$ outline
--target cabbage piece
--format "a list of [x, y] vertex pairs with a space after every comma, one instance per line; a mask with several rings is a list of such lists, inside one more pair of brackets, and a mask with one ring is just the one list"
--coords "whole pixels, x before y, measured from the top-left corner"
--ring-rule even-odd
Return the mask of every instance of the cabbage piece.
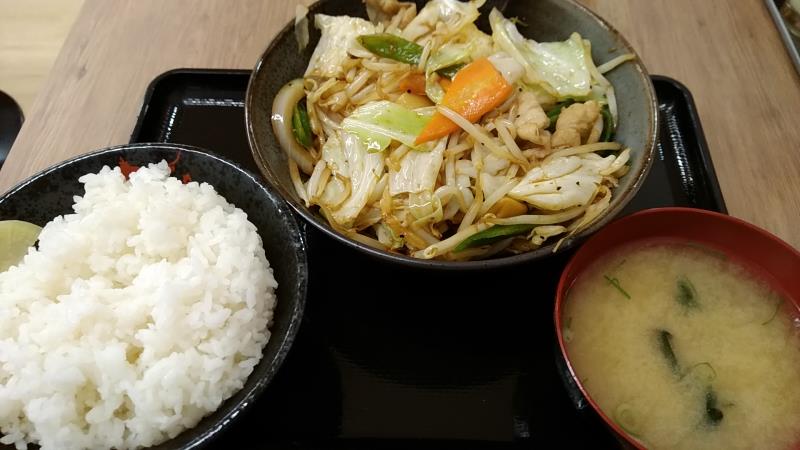
[[297, 4], [295, 10], [295, 14], [294, 31], [296, 40], [300, 51], [304, 50], [309, 41], [309, 33], [307, 13], [308, 13], [308, 8], [301, 4]]
[[330, 16], [318, 13], [315, 17], [315, 25], [321, 32], [321, 37], [311, 57], [304, 76], [340, 77], [344, 75], [343, 65], [348, 58], [348, 53], [354, 50], [366, 51], [361, 48], [356, 39], [360, 35], [376, 33], [376, 27], [367, 20], [346, 16]]
[[489, 56], [488, 58], [497, 71], [501, 73], [506, 81], [513, 86], [524, 74], [524, 68], [515, 59], [504, 52], [499, 52]]
[[459, 64], [470, 62], [472, 60], [487, 56], [492, 53], [491, 43], [491, 38], [477, 29], [474, 25], [470, 25], [465, 31], [452, 42], [442, 45], [431, 53], [426, 65], [426, 72], [432, 72]]
[[370, 227], [382, 221], [382, 213], [380, 208], [372, 206], [368, 206], [363, 209], [356, 218], [353, 227], [360, 231]]
[[615, 159], [613, 155], [604, 158], [586, 157], [579, 156], [558, 157], [538, 167], [532, 168], [523, 178], [509, 193], [509, 197], [526, 202], [540, 209], [554, 211], [562, 210], [576, 206], [586, 206], [598, 188], [602, 180], [601, 172], [612, 164]]
[[453, 43], [444, 45], [432, 53], [427, 62], [425, 70], [426, 72], [426, 95], [437, 104], [441, 102], [444, 96], [444, 90], [438, 82], [438, 78], [434, 77], [435, 71], [460, 64], [471, 62], [472, 45], [465, 43]]
[[391, 249], [397, 249], [403, 247], [405, 244], [405, 240], [400, 236], [396, 235], [392, 228], [388, 226], [383, 223], [378, 223], [373, 227], [376, 233], [379, 242], [380, 242]]
[[493, 175], [498, 175], [501, 171], [505, 171], [510, 165], [509, 159], [502, 158], [490, 152], [488, 149], [482, 148], [483, 152], [482, 156], [483, 166], [483, 172]]
[[425, 68], [426, 76], [426, 95], [437, 104], [441, 102], [444, 95], [444, 91], [438, 82], [437, 77], [433, 75], [438, 71], [460, 65], [466, 64], [472, 61], [493, 54], [493, 42], [491, 37], [481, 31], [472, 23], [463, 24], [459, 31], [449, 39], [449, 42], [432, 51]]
[[436, 104], [440, 104], [444, 98], [445, 92], [441, 85], [440, 85], [438, 81], [438, 77], [434, 76], [434, 72], [426, 72], [426, 81], [425, 92], [427, 97]]
[[447, 138], [442, 138], [430, 152], [409, 151], [403, 158], [400, 163], [400, 167], [399, 171], [390, 171], [389, 186], [390, 193], [392, 196], [403, 193], [412, 193], [424, 191], [434, 192], [436, 180], [443, 162], [445, 146]]
[[467, 25], [453, 38], [453, 42], [468, 43], [471, 47], [471, 56], [473, 60], [488, 56], [495, 52], [493, 40], [491, 36], [483, 32], [473, 23]]
[[412, 2], [403, 2], [396, 0], [365, 0], [364, 2], [368, 18], [373, 24], [377, 25], [384, 22], [389, 23], [393, 16], [401, 12], [403, 8], [411, 7], [416, 11], [416, 5]]
[[346, 228], [351, 228], [354, 221], [366, 204], [375, 185], [382, 175], [384, 168], [384, 156], [382, 152], [370, 153], [358, 138], [351, 134], [342, 131], [340, 138], [343, 144], [343, 151], [350, 176], [350, 195], [340, 207], [331, 213], [331, 217], [340, 225]]
[[320, 205], [325, 207], [329, 210], [335, 210], [346, 200], [349, 195], [348, 189], [344, 181], [338, 177], [332, 177], [326, 185], [321, 196], [318, 201]]
[[484, 193], [485, 198], [489, 196], [504, 185], [509, 182], [509, 178], [501, 175], [492, 175], [488, 173], [482, 172], [481, 175], [481, 187]]
[[549, 110], [555, 106], [559, 102], [558, 98], [543, 87], [539, 85], [531, 84], [526, 84], [522, 83], [523, 89], [531, 93], [535, 96], [537, 103], [545, 110]]
[[457, 33], [466, 26], [473, 23], [480, 15], [479, 9], [486, 0], [473, 0], [466, 2], [461, 2], [457, 0], [431, 0], [422, 8], [414, 19], [403, 29], [403, 38], [413, 41], [435, 30], [440, 33], [444, 38]]
[[468, 24], [451, 42], [441, 46], [432, 52], [426, 64], [425, 70], [426, 74], [426, 95], [437, 104], [441, 102], [445, 92], [434, 75], [437, 71], [468, 63], [474, 60], [490, 55], [493, 50], [491, 37], [477, 29], [474, 24]]
[[414, 224], [418, 225], [430, 222], [435, 223], [440, 222], [443, 218], [443, 210], [439, 197], [428, 190], [409, 194], [408, 202], [408, 209], [412, 216], [416, 219]]
[[343, 145], [338, 132], [334, 132], [329, 135], [322, 148], [321, 157], [331, 171], [333, 176], [326, 185], [321, 197], [319, 200], [319, 204], [331, 210], [337, 209], [346, 199], [349, 196], [348, 185], [342, 180], [350, 178], [350, 172], [348, 162], [345, 156]]
[[428, 122], [431, 116], [422, 112], [410, 110], [390, 101], [382, 100], [365, 104], [355, 110], [342, 121], [342, 129], [358, 137], [367, 148], [371, 152], [384, 150], [394, 139], [415, 149], [414, 141]]
[[490, 22], [493, 32], [492, 36], [496, 45], [511, 56], [525, 68], [524, 81], [529, 84], [539, 85], [559, 99], [570, 97], [583, 97], [589, 95], [591, 88], [591, 75], [585, 58], [592, 58], [586, 52], [581, 36], [574, 32], [567, 41], [557, 42], [539, 43], [533, 40], [526, 39], [521, 35], [512, 21], [506, 19], [494, 8], [490, 14]]
[[433, 49], [428, 63], [431, 64], [431, 58], [435, 61], [439, 61], [438, 66], [435, 70], [442, 69], [460, 63], [464, 63], [485, 57], [495, 53], [493, 40], [491, 36], [481, 31], [473, 24], [467, 24], [456, 34], [449, 38], [445, 44]]
[[539, 58], [536, 64], [541, 78], [551, 86], [562, 97], [580, 97], [588, 95], [591, 89], [591, 76], [586, 61], [586, 51], [581, 36], [577, 33], [572, 33], [568, 40], [561, 42], [554, 42], [530, 44]]
[[567, 231], [566, 227], [559, 225], [542, 225], [534, 228], [532, 232], [531, 241], [534, 245], [541, 245], [549, 238], [563, 233]]
[[338, 135], [338, 133], [333, 133], [328, 136], [328, 138], [323, 145], [321, 151], [321, 157], [325, 162], [334, 175], [340, 175], [349, 178], [350, 174], [341, 140]]

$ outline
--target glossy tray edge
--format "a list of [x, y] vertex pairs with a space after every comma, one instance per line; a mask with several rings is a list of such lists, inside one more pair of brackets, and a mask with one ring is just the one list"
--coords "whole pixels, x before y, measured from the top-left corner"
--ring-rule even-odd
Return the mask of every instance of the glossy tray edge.
[[134, 143], [139, 142], [138, 138], [142, 133], [143, 127], [151, 104], [154, 98], [163, 84], [171, 79], [186, 76], [228, 75], [249, 75], [252, 70], [242, 69], [220, 69], [188, 68], [175, 68], [162, 73], [154, 78], [148, 85], [144, 94], [135, 125], [129, 138], [129, 143]]
[[695, 133], [703, 168], [709, 183], [710, 192], [717, 205], [717, 210], [722, 213], [727, 214], [728, 212], [716, 173], [699, 114], [693, 96], [687, 87], [679, 81], [671, 77], [660, 75], [650, 75], [654, 82], [666, 82], [680, 92], [686, 103], [692, 127]]

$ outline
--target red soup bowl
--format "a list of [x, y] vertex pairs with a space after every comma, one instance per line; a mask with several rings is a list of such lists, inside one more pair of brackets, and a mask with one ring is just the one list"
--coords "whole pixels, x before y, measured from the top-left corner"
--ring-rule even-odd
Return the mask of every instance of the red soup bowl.
[[613, 222], [594, 235], [575, 253], [562, 273], [557, 290], [554, 317], [558, 343], [572, 379], [594, 410], [617, 436], [635, 448], [644, 449], [643, 444], [625, 431], [603, 412], [580, 381], [570, 360], [563, 334], [562, 314], [569, 289], [580, 275], [594, 262], [614, 252], [620, 248], [639, 242], [651, 242], [657, 240], [694, 243], [724, 253], [727, 257], [745, 267], [755, 276], [768, 284], [787, 301], [786, 310], [796, 317], [800, 317], [800, 252], [770, 233], [744, 221], [719, 213], [698, 209], [670, 207], [644, 210]]

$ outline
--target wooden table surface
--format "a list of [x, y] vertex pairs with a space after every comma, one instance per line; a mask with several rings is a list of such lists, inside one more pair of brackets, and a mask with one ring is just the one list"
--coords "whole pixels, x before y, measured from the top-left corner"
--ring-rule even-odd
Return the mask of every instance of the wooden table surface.
[[0, 67], [0, 88], [15, 99], [27, 116], [30, 110], [37, 93], [45, 80], [81, 7], [83, 0], [0, 0]]
[[[631, 41], [652, 74], [668, 75], [684, 82], [694, 94], [723, 192], [730, 213], [769, 230], [800, 249], [800, 82], [762, 0], [582, 0], [586, 5], [607, 19]], [[0, 193], [22, 179], [50, 165], [88, 151], [128, 141], [149, 82], [163, 71], [179, 67], [226, 68], [251, 68], [271, 38], [294, 14], [294, 0], [87, 0], [35, 102], [0, 175]]]

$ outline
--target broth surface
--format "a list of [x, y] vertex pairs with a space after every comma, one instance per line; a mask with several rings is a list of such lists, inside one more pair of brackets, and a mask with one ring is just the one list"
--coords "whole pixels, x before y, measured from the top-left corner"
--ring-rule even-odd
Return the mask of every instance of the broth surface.
[[746, 269], [717, 252], [686, 243], [655, 242], [628, 248], [594, 264], [574, 282], [565, 303], [562, 323], [567, 350], [574, 369], [588, 393], [606, 415], [651, 449], [786, 449], [800, 443], [800, 344], [796, 323], [787, 302]]

